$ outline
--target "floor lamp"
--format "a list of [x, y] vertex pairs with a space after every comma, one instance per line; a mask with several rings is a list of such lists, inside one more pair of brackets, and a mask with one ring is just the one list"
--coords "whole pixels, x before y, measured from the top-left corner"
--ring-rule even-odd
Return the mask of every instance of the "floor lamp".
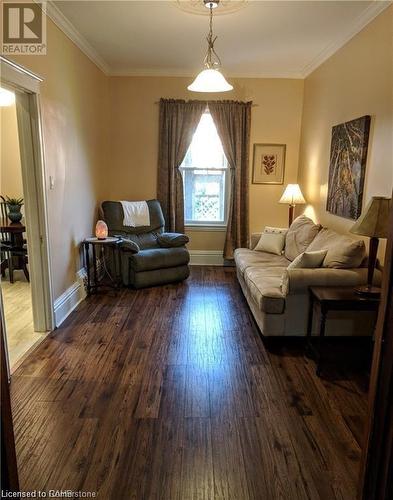
[[305, 204], [307, 200], [305, 200], [298, 184], [288, 184], [285, 189], [283, 194], [278, 203], [285, 204], [289, 204], [289, 226], [291, 225], [294, 217], [294, 210], [296, 205], [301, 204]]

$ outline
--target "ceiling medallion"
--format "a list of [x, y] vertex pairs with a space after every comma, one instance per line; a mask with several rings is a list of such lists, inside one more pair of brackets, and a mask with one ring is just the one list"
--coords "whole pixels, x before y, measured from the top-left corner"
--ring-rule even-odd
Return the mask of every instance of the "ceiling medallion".
[[[174, 4], [180, 9], [185, 12], [194, 14], [199, 15], [209, 15], [209, 11], [205, 8], [204, 1], [198, 0], [174, 0]], [[232, 13], [236, 12], [240, 10], [246, 6], [249, 0], [219, 0], [219, 8], [215, 11], [214, 15], [223, 15]], [[212, 2], [217, 4], [218, 2]]]

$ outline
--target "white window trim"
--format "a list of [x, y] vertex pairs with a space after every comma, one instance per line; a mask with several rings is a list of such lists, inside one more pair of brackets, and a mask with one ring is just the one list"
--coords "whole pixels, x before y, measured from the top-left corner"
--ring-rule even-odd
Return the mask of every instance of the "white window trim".
[[225, 231], [227, 227], [228, 221], [229, 204], [230, 194], [230, 187], [231, 181], [230, 177], [231, 173], [231, 170], [228, 165], [226, 168], [210, 168], [188, 167], [180, 167], [179, 169], [181, 172], [187, 170], [198, 170], [221, 171], [225, 173], [225, 188], [224, 211], [224, 222], [209, 221], [205, 221], [201, 222], [197, 221], [185, 221], [185, 229], [205, 231]]
[[178, 167], [183, 176], [183, 170], [212, 170], [218, 172], [225, 172], [225, 191], [224, 222], [206, 221], [201, 222], [195, 221], [185, 221], [185, 229], [190, 228], [191, 230], [210, 231], [225, 231], [228, 225], [229, 199], [231, 195], [230, 188], [231, 182], [230, 178], [231, 170], [228, 165], [226, 168], [215, 168], [183, 167]]
[[196, 224], [186, 223], [185, 225], [185, 229], [186, 231], [195, 232], [226, 232], [227, 226], [227, 224], [207, 224], [204, 222], [201, 224]]

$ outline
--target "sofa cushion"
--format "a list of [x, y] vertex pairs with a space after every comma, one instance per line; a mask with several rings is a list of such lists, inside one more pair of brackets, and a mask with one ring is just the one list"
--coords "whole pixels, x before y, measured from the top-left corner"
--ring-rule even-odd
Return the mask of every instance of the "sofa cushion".
[[316, 224], [309, 218], [303, 215], [301, 215], [294, 220], [289, 229], [286, 235], [285, 244], [285, 257], [290, 260], [294, 260], [299, 255], [304, 252], [317, 235], [321, 228], [321, 226]]
[[304, 268], [319, 268], [322, 264], [327, 253], [327, 250], [317, 250], [319, 251], [307, 252], [303, 252], [292, 261], [289, 265], [287, 269]]
[[261, 311], [272, 314], [283, 314], [285, 307], [285, 297], [281, 289], [281, 284], [282, 276], [286, 269], [281, 267], [270, 268], [248, 267], [244, 274], [244, 279], [246, 284], [253, 299]]
[[130, 255], [129, 260], [131, 268], [136, 272], [153, 270], [158, 269], [174, 267], [188, 264], [189, 260], [189, 253], [185, 247], [180, 247], [178, 248], [156, 248], [141, 250], [136, 254]]
[[109, 232], [121, 234], [126, 237], [131, 234], [137, 234], [148, 233], [153, 231], [160, 232], [163, 230], [165, 223], [160, 204], [158, 200], [152, 199], [154, 200], [147, 200], [147, 204], [149, 209], [150, 222], [150, 226], [142, 226], [136, 227], [124, 226], [123, 223], [124, 215], [122, 205], [119, 201], [104, 201], [101, 206], [103, 217], [109, 228]]
[[362, 240], [357, 240], [349, 236], [341, 234], [327, 228], [323, 228], [314, 239], [307, 249], [307, 252], [326, 249], [327, 253], [323, 262], [323, 267], [334, 268], [356, 268], [361, 265], [366, 253], [364, 241]]
[[[337, 287], [351, 287], [363, 285], [367, 284], [367, 268], [339, 269], [319, 268], [317, 269], [288, 269], [284, 270], [281, 290], [284, 295], [293, 294], [307, 294], [310, 286]], [[382, 273], [376, 268], [373, 281], [375, 286], [380, 286]]]
[[169, 248], [180, 247], [186, 245], [189, 241], [189, 237], [184, 234], [180, 233], [173, 233], [165, 232], [157, 235], [157, 241], [160, 246], [164, 248]]
[[282, 255], [276, 255], [269, 253], [251, 250], [244, 248], [237, 248], [234, 253], [234, 258], [238, 269], [243, 276], [245, 270], [249, 267], [259, 267], [263, 268], [270, 267], [287, 267], [290, 262]]

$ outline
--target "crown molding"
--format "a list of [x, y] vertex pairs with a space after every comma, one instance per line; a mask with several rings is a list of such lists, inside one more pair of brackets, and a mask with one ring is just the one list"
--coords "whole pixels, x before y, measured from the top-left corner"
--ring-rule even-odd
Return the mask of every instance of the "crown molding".
[[374, 0], [372, 4], [364, 11], [360, 14], [348, 28], [347, 32], [341, 37], [330, 44], [315, 58], [311, 62], [305, 66], [301, 72], [302, 78], [306, 78], [308, 76], [333, 55], [348, 42], [382, 12], [393, 3], [393, 0]]
[[75, 43], [78, 48], [107, 76], [110, 74], [110, 67], [106, 62], [88, 42], [64, 15], [59, 8], [55, 5], [53, 1], [47, 1], [46, 8], [46, 14], [56, 25], [71, 41]]
[[[202, 68], [200, 68], [192, 72], [187, 72], [176, 70], [159, 70], [145, 69], [118, 71], [113, 70], [108, 75], [112, 77], [171, 77], [175, 78], [179, 77], [188, 78], [194, 78]], [[269, 79], [303, 79], [303, 75], [299, 72], [280, 72], [282, 73], [274, 72], [252, 73], [231, 73], [224, 70], [225, 78], [246, 79], [258, 79], [262, 78]]]

